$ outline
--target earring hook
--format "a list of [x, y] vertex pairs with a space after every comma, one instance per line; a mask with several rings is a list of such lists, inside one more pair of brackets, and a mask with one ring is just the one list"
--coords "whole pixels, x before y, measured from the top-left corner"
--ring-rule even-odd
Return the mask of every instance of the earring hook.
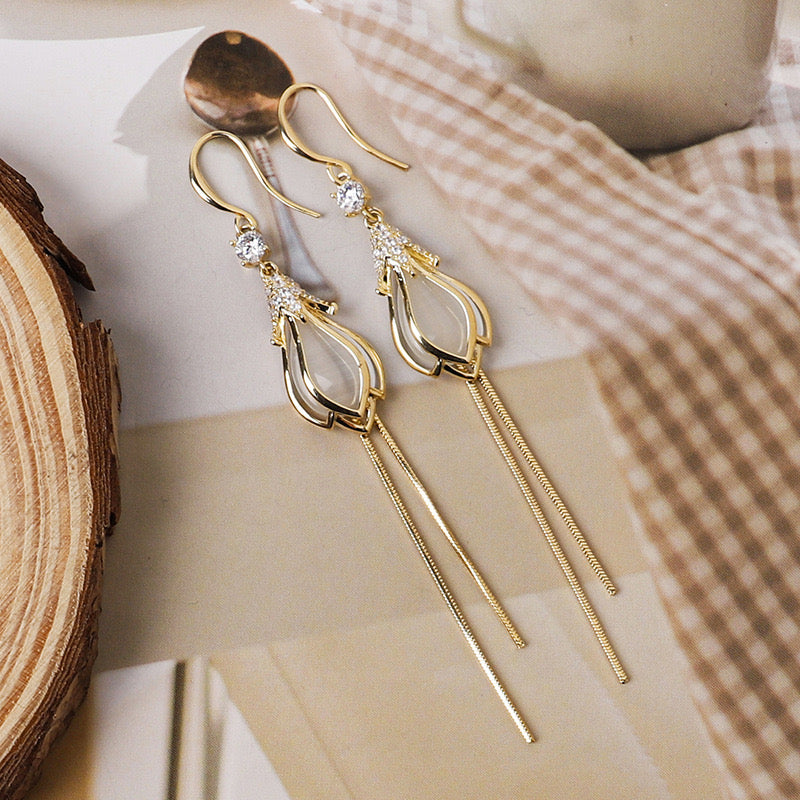
[[190, 155], [189, 168], [191, 185], [202, 199], [214, 207], [234, 214], [237, 218], [237, 226], [241, 227], [239, 221], [244, 220], [249, 228], [257, 229], [257, 221], [250, 213], [222, 199], [211, 186], [199, 167], [199, 152], [208, 142], [216, 138], [226, 138], [238, 148], [258, 180], [270, 195], [288, 207], [316, 218], [321, 217], [319, 213], [292, 201], [280, 192], [267, 180], [244, 141], [236, 135], [227, 131], [215, 130], [204, 134], [195, 144]]
[[[409, 169], [409, 165], [384, 153], [371, 145], [358, 135], [348, 122], [331, 97], [322, 87], [311, 83], [298, 83], [290, 86], [284, 91], [279, 101], [277, 114], [282, 137], [288, 146], [296, 153], [312, 161], [326, 165], [329, 173], [334, 182], [339, 183], [343, 175], [352, 178], [353, 172], [349, 164], [345, 161], [318, 153], [303, 142], [289, 120], [290, 100], [301, 91], [310, 90], [321, 98], [339, 124], [356, 144], [370, 154], [394, 166], [404, 170]], [[332, 170], [338, 170], [338, 174]]]

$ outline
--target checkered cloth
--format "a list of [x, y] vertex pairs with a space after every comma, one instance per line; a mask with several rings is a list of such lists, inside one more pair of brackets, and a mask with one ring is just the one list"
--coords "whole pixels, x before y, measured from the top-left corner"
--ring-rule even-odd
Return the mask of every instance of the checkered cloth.
[[[675, 153], [638, 161], [590, 124], [578, 122], [513, 85], [496, 79], [479, 61], [444, 41], [432, 41], [420, 17], [402, 2], [344, 5], [332, 0], [323, 4], [414, 153], [414, 163], [424, 168], [501, 266], [568, 328], [587, 354], [611, 420], [618, 455], [648, 542], [652, 570], [678, 640], [690, 664], [690, 684], [732, 798], [800, 798], [800, 249], [800, 91], [775, 84], [763, 113], [752, 127]], [[798, 63], [798, 48], [784, 43], [779, 54], [784, 63]]]

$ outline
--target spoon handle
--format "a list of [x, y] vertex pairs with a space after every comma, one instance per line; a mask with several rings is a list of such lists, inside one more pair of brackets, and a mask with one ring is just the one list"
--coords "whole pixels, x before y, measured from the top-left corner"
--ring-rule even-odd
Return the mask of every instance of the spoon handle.
[[[302, 285], [305, 291], [314, 296], [330, 301], [336, 300], [334, 289], [321, 273], [311, 257], [298, 231], [290, 210], [280, 203], [271, 199], [273, 212], [282, 248], [284, 271]], [[267, 139], [262, 136], [252, 136], [244, 138], [267, 179], [281, 192], [281, 186], [273, 165]]]

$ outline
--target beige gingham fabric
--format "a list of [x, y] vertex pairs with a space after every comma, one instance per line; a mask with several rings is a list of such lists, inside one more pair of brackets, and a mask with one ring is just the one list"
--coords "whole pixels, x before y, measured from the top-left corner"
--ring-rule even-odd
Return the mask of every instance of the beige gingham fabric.
[[[494, 257], [486, 269], [506, 269], [562, 323], [585, 350], [613, 424], [614, 440], [636, 509], [651, 546], [649, 554], [661, 596], [691, 669], [689, 680], [731, 798], [800, 798], [800, 249], [800, 138], [800, 92], [776, 84], [761, 117], [752, 128], [643, 163], [619, 148], [592, 125], [577, 122], [514, 85], [500, 81], [455, 46], [434, 39], [407, 3], [339, 5], [336, 1], [323, 3], [399, 130], [414, 151], [414, 163], [426, 171]], [[797, 60], [797, 47], [784, 43], [779, 54], [786, 64]]]

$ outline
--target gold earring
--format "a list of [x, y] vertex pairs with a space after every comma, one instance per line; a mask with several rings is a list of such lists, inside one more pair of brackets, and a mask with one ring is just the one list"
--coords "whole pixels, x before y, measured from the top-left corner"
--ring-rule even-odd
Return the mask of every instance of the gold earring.
[[[318, 213], [294, 203], [276, 190], [263, 175], [243, 141], [233, 133], [213, 130], [197, 140], [190, 157], [190, 182], [200, 197], [213, 206], [235, 215], [237, 237], [233, 244], [243, 266], [257, 268], [266, 287], [272, 322], [272, 343], [282, 350], [284, 382], [290, 402], [303, 418], [320, 427], [330, 428], [337, 424], [358, 433], [371, 462], [435, 584], [488, 679], [526, 741], [534, 741], [532, 734], [488, 660], [409, 512], [370, 436], [373, 427], [377, 428], [393, 456], [422, 499], [435, 522], [448, 539], [519, 647], [525, 644], [505, 611], [441, 516], [422, 483], [376, 412], [377, 401], [385, 396], [384, 370], [378, 354], [363, 337], [333, 321], [336, 305], [311, 296], [269, 260], [270, 251], [254, 217], [248, 212], [223, 200], [210, 185], [199, 167], [199, 152], [211, 139], [224, 138], [236, 145], [262, 185], [276, 199], [294, 209], [318, 217]], [[338, 391], [318, 380], [313, 359], [323, 352], [328, 359], [334, 351], [344, 368], [339, 370]], [[324, 340], [324, 347], [308, 347], [315, 338]]]
[[[405, 361], [414, 369], [431, 377], [446, 372], [463, 379], [482, 418], [571, 588], [619, 682], [626, 683], [628, 677], [608, 637], [573, 568], [529, 484], [512, 448], [516, 447], [575, 540], [581, 551], [610, 596], [617, 590], [560, 496], [522, 435], [481, 365], [482, 350], [490, 345], [492, 336], [490, 317], [483, 301], [472, 289], [439, 269], [439, 258], [410, 240], [405, 234], [386, 222], [382, 211], [371, 204], [370, 194], [347, 162], [315, 151], [302, 141], [291, 123], [287, 112], [292, 98], [305, 89], [320, 97], [339, 124], [359, 147], [376, 157], [405, 171], [410, 166], [372, 147], [355, 132], [327, 92], [316, 84], [302, 83], [287, 87], [279, 101], [278, 116], [282, 138], [294, 152], [312, 161], [325, 165], [329, 176], [337, 188], [334, 198], [346, 216], [362, 216], [370, 236], [375, 266], [378, 274], [377, 291], [388, 299], [391, 332], [395, 346]], [[435, 297], [441, 310], [433, 325], [430, 310], [423, 314], [415, 308], [415, 299], [424, 294], [428, 307]], [[448, 327], [440, 323], [447, 318], [457, 323]]]

